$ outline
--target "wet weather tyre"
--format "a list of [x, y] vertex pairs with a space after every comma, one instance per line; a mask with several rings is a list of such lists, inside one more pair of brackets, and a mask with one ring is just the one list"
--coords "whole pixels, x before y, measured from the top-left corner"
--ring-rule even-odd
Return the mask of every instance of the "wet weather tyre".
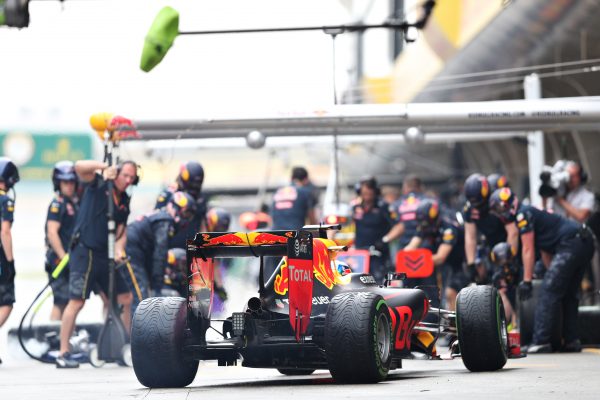
[[167, 388], [184, 387], [188, 385], [194, 380], [198, 367], [198, 361], [186, 361], [183, 356], [183, 345], [186, 332], [186, 302], [184, 298], [170, 297], [149, 298], [142, 301], [139, 305], [133, 318], [131, 340], [131, 354], [134, 371], [140, 383], [148, 388]]
[[487, 371], [492, 371], [500, 369], [507, 363], [507, 342], [506, 321], [502, 302], [496, 288], [482, 285], [463, 288], [457, 296], [456, 312], [458, 336], [462, 359], [465, 366], [472, 372]]
[[392, 337], [391, 320], [388, 308], [383, 298], [377, 294], [365, 292], [340, 293], [332, 299], [327, 312], [325, 322], [325, 350], [329, 369], [335, 381], [341, 383], [376, 383], [386, 378], [390, 367], [393, 346]]
[[278, 371], [279, 372], [284, 375], [291, 376], [299, 376], [310, 375], [316, 370], [312, 369], [305, 369], [283, 368], [279, 368]]

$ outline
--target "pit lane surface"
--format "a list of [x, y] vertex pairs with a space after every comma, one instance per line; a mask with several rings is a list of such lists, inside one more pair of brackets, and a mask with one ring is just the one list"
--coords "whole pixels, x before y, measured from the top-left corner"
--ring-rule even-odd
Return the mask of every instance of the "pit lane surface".
[[600, 349], [586, 349], [582, 354], [558, 354], [530, 356], [524, 359], [510, 360], [503, 370], [490, 373], [470, 373], [464, 367], [460, 359], [435, 361], [406, 360], [403, 369], [392, 372], [386, 382], [370, 385], [336, 385], [326, 371], [319, 371], [308, 377], [286, 377], [273, 370], [261, 370], [238, 367], [219, 367], [211, 362], [201, 363], [198, 375], [189, 387], [181, 389], [148, 389], [139, 384], [131, 368], [110, 365], [96, 369], [87, 364], [72, 370], [58, 370], [52, 365], [44, 365], [28, 360], [9, 360], [0, 366], [0, 399], [70, 400], [97, 399], [228, 399], [281, 399], [285, 398], [306, 399], [383, 399], [387, 398], [462, 399], [518, 399], [525, 398], [578, 399], [600, 399]]

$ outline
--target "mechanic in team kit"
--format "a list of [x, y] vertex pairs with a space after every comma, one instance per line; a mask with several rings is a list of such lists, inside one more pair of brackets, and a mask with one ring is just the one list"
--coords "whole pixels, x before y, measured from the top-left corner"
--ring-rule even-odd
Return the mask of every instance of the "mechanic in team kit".
[[[482, 265], [476, 265], [479, 233], [485, 236], [485, 241], [482, 245], [487, 255], [496, 243], [507, 242], [516, 250], [518, 249], [518, 229], [512, 225], [505, 227], [501, 220], [490, 212], [488, 202], [491, 193], [489, 180], [483, 174], [475, 173], [467, 178], [464, 185], [464, 192], [466, 200], [462, 214], [464, 222], [465, 240], [464, 239], [467, 274], [471, 281], [483, 281], [487, 272]], [[494, 184], [503, 187], [507, 185], [506, 179], [493, 179]]]
[[383, 242], [383, 238], [390, 230], [393, 224], [392, 218], [389, 212], [389, 205], [381, 199], [379, 188], [374, 177], [369, 176], [362, 179], [357, 183], [356, 190], [358, 196], [351, 204], [351, 211], [352, 219], [355, 225], [355, 234], [354, 247], [357, 249], [364, 249], [371, 250], [369, 271], [378, 283], [382, 283], [386, 277], [388, 272], [392, 272], [390, 268], [390, 257], [388, 244]]
[[180, 191], [185, 192], [194, 198], [196, 204], [194, 218], [186, 223], [182, 224], [177, 233], [170, 239], [169, 244], [171, 248], [177, 247], [182, 248], [186, 248], [186, 240], [194, 237], [197, 232], [206, 231], [206, 223], [205, 219], [207, 208], [207, 200], [202, 193], [202, 187], [204, 179], [204, 170], [201, 164], [195, 161], [188, 161], [180, 166], [180, 170], [175, 183], [163, 190], [159, 195], [155, 205], [155, 209], [159, 209], [165, 206], [169, 201], [175, 192]]
[[[542, 289], [535, 313], [534, 330], [532, 344], [528, 349], [528, 353], [547, 353], [556, 350], [571, 352], [581, 351], [581, 343], [577, 333], [578, 311], [578, 292], [585, 268], [589, 263], [594, 252], [593, 234], [586, 226], [558, 215], [549, 213], [521, 203], [509, 188], [503, 188], [495, 191], [490, 198], [490, 208], [505, 224], [517, 226], [519, 232], [522, 249], [523, 279], [518, 288], [519, 299], [526, 299], [532, 296], [532, 281], [535, 258], [535, 250], [539, 250], [547, 271], [543, 279]], [[550, 340], [552, 326], [562, 306], [563, 312], [563, 334], [564, 344], [561, 349], [553, 349]]]
[[[87, 185], [80, 203], [80, 208], [76, 218], [70, 254], [69, 295], [70, 299], [63, 313], [60, 332], [60, 354], [56, 360], [56, 367], [61, 368], [78, 368], [78, 362], [70, 358], [69, 349], [69, 340], [75, 327], [76, 319], [90, 293], [93, 286], [98, 285], [104, 293], [108, 294], [108, 268], [109, 264], [108, 253], [108, 197], [114, 203], [114, 220], [116, 224], [115, 261], [120, 262], [125, 258], [126, 230], [127, 219], [130, 211], [129, 206], [130, 198], [125, 190], [131, 185], [135, 185], [139, 179], [137, 173], [137, 164], [132, 161], [124, 161], [118, 165], [109, 167], [104, 163], [93, 160], [82, 160], [75, 163], [75, 170], [81, 183]], [[122, 319], [126, 330], [130, 331], [131, 320], [130, 311], [132, 295], [122, 275], [118, 272], [115, 276], [115, 287], [118, 303], [123, 306]], [[108, 193], [108, 180], [114, 180], [114, 188], [112, 193]]]
[[[196, 204], [195, 200], [189, 193], [179, 191], [172, 194], [165, 207], [146, 215], [141, 216], [127, 226], [127, 233], [126, 252], [128, 259], [126, 266], [129, 270], [128, 281], [133, 294], [133, 300], [131, 310], [132, 316], [139, 304], [143, 299], [153, 296], [160, 297], [164, 285], [165, 271], [165, 260], [168, 260], [169, 240], [172, 236], [176, 235], [181, 226], [187, 226], [194, 217]], [[132, 272], [135, 279], [130, 277]]]
[[[315, 210], [316, 202], [316, 198], [313, 191], [309, 185], [310, 183], [308, 171], [302, 165], [292, 168], [291, 183], [278, 189], [273, 196], [273, 200], [271, 210], [273, 224], [272, 230], [296, 230], [301, 228], [308, 223], [312, 225], [318, 223]], [[265, 260], [265, 277], [270, 277], [275, 270], [280, 258], [267, 257]]]
[[14, 201], [7, 193], [20, 179], [17, 167], [8, 157], [0, 157], [0, 265], [0, 327], [2, 327], [10, 315], [12, 311], [15, 300], [15, 292], [14, 281], [16, 272], [14, 262], [11, 230], [13, 221], [13, 215], [15, 206]]
[[[213, 310], [216, 315], [225, 311], [225, 303], [228, 299], [228, 295], [224, 285], [224, 278], [226, 271], [232, 260], [229, 258], [220, 258], [215, 260], [214, 281], [214, 295]], [[206, 223], [208, 232], [227, 232], [229, 229], [232, 217], [230, 212], [220, 207], [211, 207], [206, 214]]]
[[165, 265], [164, 285], [162, 291], [162, 296], [186, 297], [187, 289], [187, 258], [185, 249], [177, 248], [168, 249], [166, 267]]
[[48, 208], [45, 230], [46, 234], [46, 256], [45, 267], [53, 294], [54, 300], [50, 320], [61, 320], [63, 312], [69, 300], [69, 276], [68, 265], [56, 279], [52, 279], [52, 273], [68, 252], [79, 204], [76, 193], [77, 185], [77, 177], [73, 161], [61, 161], [55, 164], [52, 173], [52, 182], [55, 195]]
[[[423, 247], [433, 250], [433, 262], [435, 267], [441, 270], [444, 295], [447, 309], [455, 310], [456, 297], [459, 291], [469, 283], [463, 271], [464, 253], [464, 232], [458, 222], [440, 216], [440, 206], [437, 200], [426, 199], [421, 201], [416, 211], [417, 232], [404, 250], [411, 250]], [[437, 285], [435, 272], [423, 283], [430, 285]]]
[[494, 192], [496, 190], [500, 188], [506, 187], [510, 187], [510, 185], [508, 181], [508, 178], [504, 175], [496, 173], [494, 173], [489, 175], [488, 174], [487, 178], [489, 185], [490, 190], [489, 191], [490, 194]]
[[395, 220], [395, 224], [390, 232], [384, 236], [383, 241], [387, 243], [392, 240], [399, 239], [399, 248], [404, 248], [416, 234], [417, 224], [416, 219], [416, 210], [422, 200], [426, 198], [423, 192], [423, 187], [421, 179], [415, 175], [410, 174], [404, 179], [402, 187], [402, 196], [394, 203], [390, 207], [391, 215]]

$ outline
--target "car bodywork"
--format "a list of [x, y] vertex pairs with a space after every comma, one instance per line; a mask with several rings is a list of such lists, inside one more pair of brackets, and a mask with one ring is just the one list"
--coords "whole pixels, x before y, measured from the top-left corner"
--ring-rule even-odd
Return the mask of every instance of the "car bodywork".
[[[188, 284], [187, 298], [178, 300], [146, 299], [134, 316], [132, 336], [132, 353], [134, 369], [141, 383], [149, 387], [184, 386], [191, 383], [198, 367], [197, 360], [217, 360], [219, 365], [236, 365], [240, 359], [243, 367], [274, 368], [287, 375], [309, 374], [316, 369], [329, 369], [337, 382], [378, 382], [387, 376], [388, 371], [402, 366], [402, 359], [414, 357], [412, 352], [419, 351], [424, 358], [436, 357], [435, 342], [441, 332], [460, 339], [456, 313], [431, 307], [428, 295], [422, 288], [406, 288], [396, 287], [405, 274], [390, 274], [382, 286], [371, 275], [362, 273], [341, 274], [335, 261], [337, 253], [347, 249], [326, 238], [327, 231], [340, 228], [334, 225], [305, 226], [302, 230], [251, 232], [199, 233], [187, 242]], [[473, 331], [469, 333], [479, 345], [468, 345], [473, 362], [464, 364], [471, 370], [492, 370], [501, 368], [506, 361], [507, 345], [506, 329], [501, 303], [495, 289], [488, 287], [485, 291], [485, 318], [480, 321], [481, 307], [471, 307], [482, 295], [459, 294], [459, 306], [464, 303], [463, 324]], [[260, 259], [258, 296], [249, 299], [242, 312], [234, 312], [229, 318], [219, 321], [212, 318], [214, 275], [214, 259], [220, 257], [256, 257]], [[409, 272], [424, 264], [431, 266], [431, 253], [417, 251], [407, 264]], [[281, 257], [275, 273], [264, 281], [264, 257]], [[152, 368], [164, 365], [165, 358], [173, 362], [173, 378], [166, 378], [164, 372], [157, 378]], [[209, 341], [205, 332], [222, 321], [221, 339]], [[155, 345], [159, 338], [169, 347], [168, 354]], [[485, 356], [488, 346], [494, 355], [492, 363]], [[484, 325], [491, 335], [481, 335], [479, 325]], [[483, 343], [477, 338], [488, 336], [496, 338]], [[149, 329], [159, 332], [157, 336], [145, 331]], [[181, 313], [180, 322], [174, 314]], [[180, 379], [177, 374], [187, 376]]]

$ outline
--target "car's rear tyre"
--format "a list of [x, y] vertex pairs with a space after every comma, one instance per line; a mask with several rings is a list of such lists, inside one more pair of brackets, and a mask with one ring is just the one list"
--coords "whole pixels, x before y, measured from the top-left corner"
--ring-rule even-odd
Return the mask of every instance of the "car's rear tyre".
[[458, 336], [461, 354], [464, 365], [472, 372], [484, 371], [492, 371], [500, 369], [507, 363], [507, 336], [505, 315], [502, 302], [496, 288], [482, 285], [463, 288], [458, 295], [456, 303], [456, 312]]
[[329, 369], [335, 381], [342, 383], [376, 383], [386, 378], [390, 367], [393, 346], [392, 337], [391, 320], [388, 308], [383, 298], [373, 293], [365, 292], [351, 292], [336, 295], [331, 301], [325, 318], [325, 348]]
[[188, 385], [194, 380], [198, 367], [198, 361], [184, 361], [182, 348], [186, 329], [186, 302], [184, 298], [170, 297], [162, 298], [149, 298], [142, 301], [139, 305], [133, 318], [131, 340], [131, 354], [134, 371], [140, 383], [148, 388], [183, 387]]
[[[521, 345], [527, 345], [531, 344], [533, 338], [534, 326], [535, 312], [542, 289], [542, 279], [534, 279], [532, 282], [532, 297], [524, 301], [518, 300], [519, 328], [520, 331]], [[554, 349], [558, 349], [561, 347], [562, 329], [562, 306], [559, 311], [558, 318], [555, 318], [551, 333], [551, 343]]]
[[284, 375], [291, 376], [299, 376], [310, 375], [316, 370], [312, 369], [304, 369], [284, 368], [279, 368], [278, 371], [279, 372]]

